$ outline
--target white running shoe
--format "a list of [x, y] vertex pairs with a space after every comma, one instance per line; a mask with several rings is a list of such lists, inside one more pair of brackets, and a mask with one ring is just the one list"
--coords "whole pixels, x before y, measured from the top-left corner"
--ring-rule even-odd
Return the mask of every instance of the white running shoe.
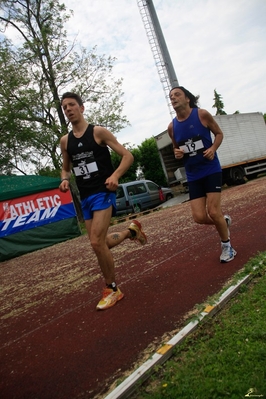
[[233, 246], [223, 243], [221, 243], [222, 251], [220, 258], [220, 262], [223, 263], [227, 263], [233, 260], [237, 253], [232, 247]]

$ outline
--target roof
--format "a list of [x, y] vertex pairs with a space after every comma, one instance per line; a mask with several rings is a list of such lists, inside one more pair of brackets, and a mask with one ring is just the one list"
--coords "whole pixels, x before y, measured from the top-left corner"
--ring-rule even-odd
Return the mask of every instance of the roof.
[[60, 183], [60, 178], [55, 178], [43, 176], [36, 175], [14, 176], [8, 176], [0, 175], [0, 201], [17, 198], [20, 197], [52, 189], [59, 187]]

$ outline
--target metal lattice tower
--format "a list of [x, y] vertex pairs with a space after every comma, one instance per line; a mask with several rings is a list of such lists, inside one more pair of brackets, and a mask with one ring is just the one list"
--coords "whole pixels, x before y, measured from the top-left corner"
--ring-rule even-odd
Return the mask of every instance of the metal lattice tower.
[[159, 22], [152, 0], [137, 0], [138, 5], [148, 39], [153, 55], [159, 76], [160, 80], [162, 84], [171, 117], [172, 116], [176, 115], [171, 105], [169, 98], [169, 92], [172, 87], [179, 85], [173, 66], [164, 38]]

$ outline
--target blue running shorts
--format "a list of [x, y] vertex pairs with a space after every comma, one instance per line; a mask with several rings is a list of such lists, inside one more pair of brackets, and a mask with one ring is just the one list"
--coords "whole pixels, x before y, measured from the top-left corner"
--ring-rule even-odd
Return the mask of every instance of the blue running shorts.
[[115, 216], [116, 212], [116, 193], [114, 192], [99, 192], [101, 193], [94, 194], [82, 200], [81, 203], [84, 220], [88, 220], [93, 218], [93, 212], [96, 211], [107, 209], [111, 206], [113, 207], [112, 216]]

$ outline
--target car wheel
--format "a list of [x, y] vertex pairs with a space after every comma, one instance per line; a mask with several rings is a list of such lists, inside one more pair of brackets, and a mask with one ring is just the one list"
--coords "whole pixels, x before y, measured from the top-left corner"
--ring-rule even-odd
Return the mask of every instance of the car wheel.
[[166, 194], [166, 201], [167, 201], [173, 198], [173, 195], [169, 193], [170, 194]]

